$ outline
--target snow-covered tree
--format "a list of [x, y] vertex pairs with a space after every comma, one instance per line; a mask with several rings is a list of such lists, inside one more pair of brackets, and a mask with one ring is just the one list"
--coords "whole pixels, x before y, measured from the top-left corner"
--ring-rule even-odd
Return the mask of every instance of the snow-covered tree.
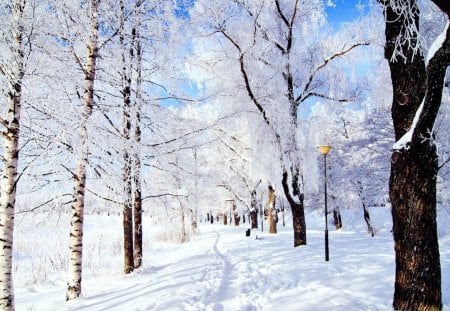
[[221, 55], [211, 62], [216, 70], [223, 64], [228, 64], [227, 69], [235, 67], [233, 74], [239, 92], [248, 95], [244, 103], [260, 115], [260, 119], [265, 125], [266, 144], [275, 155], [274, 163], [280, 162], [279, 182], [292, 210], [294, 231], [294, 246], [306, 244], [306, 227], [304, 209], [304, 191], [302, 181], [302, 170], [300, 159], [299, 140], [297, 136], [299, 106], [314, 97], [345, 102], [354, 98], [354, 94], [344, 90], [336, 83], [331, 83], [331, 64], [366, 42], [362, 40], [331, 45], [321, 44], [324, 34], [319, 32], [325, 25], [324, 5], [322, 1], [276, 1], [269, 2], [237, 1], [224, 2], [197, 1], [193, 15], [196, 19], [203, 18], [203, 37], [213, 37], [218, 48], [207, 56], [211, 59], [216, 55]]
[[390, 67], [393, 90], [392, 115], [396, 142], [393, 147], [389, 192], [392, 208], [396, 264], [396, 277], [393, 307], [400, 310], [438, 310], [442, 309], [441, 292], [441, 272], [436, 220], [436, 184], [439, 166], [434, 130], [435, 122], [441, 105], [445, 75], [450, 62], [450, 30], [448, 26], [450, 17], [450, 5], [447, 1], [439, 0], [426, 1], [430, 4], [434, 3], [436, 20], [445, 20], [440, 26], [440, 33], [432, 44], [427, 48], [422, 40], [422, 33], [419, 27], [422, 17], [419, 0], [380, 0], [384, 7], [385, 29], [386, 42], [385, 47], [385, 55]]
[[19, 145], [23, 84], [23, 80], [25, 73], [25, 64], [31, 37], [31, 33], [27, 31], [26, 18], [26, 10], [28, 6], [26, 0], [16, 0], [1, 4], [0, 7], [2, 11], [0, 24], [2, 29], [0, 33], [1, 37], [1, 43], [2, 57], [0, 57], [0, 80], [2, 84], [0, 102], [4, 104], [5, 110], [0, 117], [2, 140], [3, 146], [1, 183], [0, 194], [0, 267], [2, 271], [0, 278], [0, 308], [4, 310], [15, 310], [14, 298], [12, 262], [14, 219], [18, 170]]

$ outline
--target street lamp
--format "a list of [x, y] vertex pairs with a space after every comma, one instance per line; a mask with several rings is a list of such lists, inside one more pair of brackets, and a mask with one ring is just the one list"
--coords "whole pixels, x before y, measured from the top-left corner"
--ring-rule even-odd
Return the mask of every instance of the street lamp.
[[327, 172], [326, 174], [327, 168], [326, 159], [327, 155], [331, 149], [331, 145], [322, 145], [320, 146], [319, 147], [319, 151], [324, 157], [324, 186], [325, 206], [325, 261], [329, 261], [329, 250], [328, 231], [328, 227], [327, 216], [328, 212], [327, 207]]

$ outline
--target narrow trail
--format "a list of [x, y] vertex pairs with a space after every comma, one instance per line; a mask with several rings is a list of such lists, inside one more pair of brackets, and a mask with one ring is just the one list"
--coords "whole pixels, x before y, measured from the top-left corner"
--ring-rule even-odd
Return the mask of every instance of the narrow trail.
[[215, 242], [213, 246], [213, 250], [216, 256], [221, 259], [222, 263], [222, 267], [220, 283], [216, 295], [216, 304], [213, 310], [223, 310], [223, 306], [222, 302], [229, 297], [230, 285], [230, 277], [234, 270], [234, 268], [228, 259], [218, 248], [218, 244], [220, 240], [221, 236], [220, 232], [216, 231], [216, 238]]

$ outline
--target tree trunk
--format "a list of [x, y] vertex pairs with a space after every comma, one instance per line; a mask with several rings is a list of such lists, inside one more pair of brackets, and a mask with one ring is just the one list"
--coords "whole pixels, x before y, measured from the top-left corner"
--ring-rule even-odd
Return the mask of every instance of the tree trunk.
[[342, 223], [340, 211], [338, 207], [333, 210], [334, 225], [335, 223], [336, 230], [338, 230], [342, 228]]
[[251, 229], [253, 229], [258, 228], [257, 215], [258, 215], [257, 210], [257, 194], [255, 189], [251, 194], [251, 202], [250, 215]]
[[282, 182], [284, 192], [289, 204], [291, 208], [293, 221], [294, 237], [294, 247], [307, 244], [306, 233], [306, 225], [304, 209], [303, 201], [304, 197], [303, 194], [298, 193], [298, 201], [295, 201], [289, 190], [288, 179], [288, 173], [284, 171]]
[[139, 36], [135, 28], [133, 35], [135, 37], [133, 41], [135, 45], [137, 64], [136, 90], [135, 111], [134, 142], [135, 141], [133, 160], [133, 172], [134, 194], [133, 198], [134, 218], [134, 266], [136, 269], [142, 266], [143, 250], [142, 211], [142, 194], [141, 171], [140, 151], [141, 135], [141, 120], [142, 98], [142, 49]]
[[372, 225], [369, 212], [365, 204], [363, 202], [363, 205], [364, 219], [367, 225], [368, 229], [368, 233], [370, 233], [373, 238], [375, 234], [375, 233], [374, 229]]
[[[122, 177], [124, 201], [123, 206], [124, 257], [124, 274], [130, 273], [134, 270], [133, 231], [133, 213], [132, 198], [133, 194], [132, 189], [131, 158], [129, 151], [131, 147], [131, 139], [130, 135], [131, 127], [131, 94], [132, 72], [132, 68], [134, 56], [133, 48], [127, 49], [128, 45], [125, 41], [125, 27], [124, 23], [125, 15], [125, 5], [123, 0], [120, 1], [121, 8], [120, 25], [120, 42], [122, 50], [122, 69], [121, 73], [122, 83], [123, 109], [122, 115], [123, 121], [122, 131], [123, 147], [123, 168]], [[129, 50], [129, 60], [127, 63], [127, 56]]]
[[275, 198], [276, 198], [274, 189], [270, 186], [268, 188], [268, 210], [267, 208], [269, 227], [269, 233], [273, 234], [277, 234], [276, 219]]
[[394, 309], [405, 310], [441, 310], [441, 281], [440, 260], [436, 224], [436, 180], [438, 164], [435, 148], [426, 148], [422, 150], [413, 150], [399, 157], [392, 167], [390, 182], [390, 194], [392, 206], [393, 230], [396, 258], [396, 277], [394, 299]]
[[[396, 274], [393, 307], [399, 310], [438, 310], [442, 309], [441, 292], [441, 272], [436, 220], [436, 180], [438, 169], [438, 160], [433, 139], [433, 127], [442, 99], [445, 72], [450, 63], [450, 37], [449, 28], [445, 30], [443, 41], [426, 64], [421, 50], [412, 51], [411, 46], [417, 45], [420, 12], [416, 0], [408, 0], [408, 6], [399, 10], [394, 6], [401, 7], [403, 2], [395, 0], [385, 3], [386, 35], [385, 57], [389, 62], [393, 87], [392, 115], [397, 143], [409, 130], [411, 137], [407, 144], [395, 146], [391, 159], [391, 172], [389, 184], [389, 193], [392, 206], [393, 232], [395, 247]], [[450, 10], [443, 1], [432, 1], [445, 10], [448, 18]], [[395, 59], [395, 55], [399, 55], [399, 48], [402, 59]]]
[[6, 77], [8, 82], [8, 90], [7, 94], [5, 120], [1, 119], [2, 123], [6, 128], [3, 133], [3, 165], [0, 196], [0, 271], [0, 309], [5, 310], [15, 310], [12, 268], [13, 235], [14, 231], [14, 211], [15, 207], [17, 175], [19, 151], [19, 143], [20, 121], [22, 90], [22, 84], [24, 73], [23, 29], [22, 22], [23, 13], [25, 8], [25, 1], [14, 1], [12, 15], [12, 49], [15, 60], [11, 63], [12, 69], [11, 75]]
[[185, 219], [185, 215], [183, 207], [180, 202], [180, 234], [179, 239], [180, 243], [185, 243], [187, 240], [186, 228]]
[[124, 273], [127, 274], [131, 273], [134, 269], [133, 238], [133, 226], [132, 215], [133, 217], [132, 209], [129, 202], [125, 202], [123, 208], [123, 217], [124, 251]]
[[82, 265], [83, 235], [84, 207], [86, 174], [86, 168], [88, 160], [88, 131], [87, 127], [89, 118], [91, 116], [94, 102], [94, 85], [96, 70], [96, 62], [98, 55], [98, 31], [97, 8], [100, 0], [92, 0], [89, 13], [90, 23], [90, 36], [87, 45], [87, 62], [84, 69], [85, 76], [84, 81], [83, 110], [79, 130], [79, 135], [80, 139], [78, 151], [75, 177], [75, 183], [73, 197], [71, 208], [70, 253], [69, 266], [69, 279], [67, 285], [66, 300], [74, 299], [79, 297], [81, 293]]

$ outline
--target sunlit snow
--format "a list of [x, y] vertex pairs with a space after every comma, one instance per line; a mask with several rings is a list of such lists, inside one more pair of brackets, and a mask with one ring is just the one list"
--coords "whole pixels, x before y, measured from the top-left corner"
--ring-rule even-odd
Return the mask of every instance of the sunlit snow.
[[[37, 251], [40, 239], [47, 240], [49, 254], [63, 256], [67, 251], [67, 246], [63, 244], [65, 216], [52, 216], [52, 227], [39, 222], [30, 225], [36, 232], [36, 241], [24, 240], [23, 235], [17, 237], [18, 249], [16, 256], [16, 310], [236, 310], [359, 310], [391, 310], [394, 282], [394, 254], [391, 230], [390, 212], [388, 208], [372, 208], [371, 213], [373, 223], [377, 230], [375, 237], [369, 236], [361, 212], [343, 210], [344, 228], [337, 232], [330, 222], [330, 262], [324, 262], [324, 249], [323, 214], [319, 212], [307, 213], [308, 235], [308, 246], [293, 248], [293, 236], [289, 217], [285, 228], [278, 222], [279, 234], [273, 235], [253, 229], [250, 237], [245, 237], [246, 223], [238, 227], [214, 223], [200, 223], [200, 232], [184, 245], [161, 241], [161, 229], [146, 218], [144, 243], [145, 247], [144, 268], [127, 276], [121, 273], [121, 216], [87, 216], [85, 240], [86, 245], [84, 265], [83, 298], [65, 303], [65, 291], [66, 273], [62, 270], [43, 275], [50, 267], [38, 266], [39, 260], [34, 257], [35, 267], [31, 263], [32, 250]], [[442, 286], [444, 310], [450, 310], [450, 232], [446, 229], [450, 216], [442, 211], [438, 217], [442, 274]], [[44, 278], [37, 282], [30, 279], [33, 273], [42, 273]], [[21, 223], [18, 227], [26, 230], [28, 225]], [[45, 249], [41, 249], [40, 254], [47, 256]]]

